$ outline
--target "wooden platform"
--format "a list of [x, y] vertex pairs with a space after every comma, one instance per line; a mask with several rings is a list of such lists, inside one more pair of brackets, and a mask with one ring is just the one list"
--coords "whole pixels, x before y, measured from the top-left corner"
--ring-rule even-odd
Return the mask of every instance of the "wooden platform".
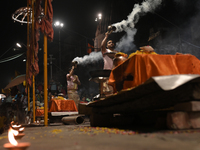
[[[92, 108], [91, 121], [91, 126], [109, 126], [110, 122], [115, 114], [119, 114], [122, 116], [130, 116], [130, 118], [134, 118], [134, 114], [142, 113], [152, 111], [165, 109], [173, 106], [179, 103], [184, 102], [195, 100], [200, 100], [200, 95], [197, 93], [200, 93], [200, 75], [175, 75], [173, 76], [167, 76], [157, 77], [151, 78], [144, 83], [135, 88], [125, 90], [113, 95], [108, 97], [103, 100], [96, 101], [89, 104], [86, 106]], [[172, 81], [170, 87], [169, 83], [167, 89], [163, 90], [163, 86], [166, 88], [166, 80]], [[181, 81], [185, 80], [185, 82], [180, 82], [180, 78]], [[159, 82], [157, 79], [159, 78]], [[123, 123], [126, 124], [126, 122]]]

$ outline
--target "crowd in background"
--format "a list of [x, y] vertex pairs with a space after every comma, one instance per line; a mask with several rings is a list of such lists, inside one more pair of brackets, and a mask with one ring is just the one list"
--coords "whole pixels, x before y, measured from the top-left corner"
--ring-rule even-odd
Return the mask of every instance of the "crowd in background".
[[[30, 106], [31, 110], [29, 113], [28, 110], [28, 98], [25, 87], [23, 84], [11, 88], [9, 92], [10, 93], [5, 93], [6, 97], [6, 98], [0, 100], [0, 134], [4, 132], [3, 131], [7, 130], [9, 126], [11, 121], [16, 121], [21, 124], [25, 123], [26, 119], [25, 120], [26, 116], [31, 114], [32, 108], [32, 95], [30, 91]], [[51, 79], [48, 85], [48, 103], [53, 97], [57, 97], [61, 92], [65, 99], [68, 99], [67, 92], [67, 87], [62, 85], [60, 82], [57, 82]], [[44, 87], [43, 82], [39, 81], [40, 82], [36, 82], [35, 94], [36, 110], [39, 106], [40, 108], [44, 107]], [[78, 93], [80, 97], [80, 103], [86, 103], [90, 102], [95, 95], [92, 93], [89, 94], [86, 89], [78, 91]]]

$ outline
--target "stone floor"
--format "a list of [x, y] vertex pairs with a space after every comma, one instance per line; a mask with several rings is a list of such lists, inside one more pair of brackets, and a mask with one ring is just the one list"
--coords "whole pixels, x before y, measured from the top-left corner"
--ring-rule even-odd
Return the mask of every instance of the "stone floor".
[[[78, 125], [63, 125], [62, 123], [52, 124], [46, 127], [45, 126], [41, 127], [25, 127], [25, 135], [22, 139], [18, 141], [20, 143], [24, 142], [28, 142], [31, 144], [28, 150], [76, 150], [80, 149], [93, 150], [134, 150], [170, 150], [177, 149], [184, 150], [200, 150], [200, 130], [164, 130], [161, 131], [157, 130], [143, 130], [143, 132], [137, 129], [127, 130], [120, 129], [114, 128], [110, 128], [90, 127], [90, 122], [85, 122], [84, 124]], [[7, 134], [5, 131], [0, 137], [0, 148], [1, 150], [5, 149], [3, 145], [8, 142]]]

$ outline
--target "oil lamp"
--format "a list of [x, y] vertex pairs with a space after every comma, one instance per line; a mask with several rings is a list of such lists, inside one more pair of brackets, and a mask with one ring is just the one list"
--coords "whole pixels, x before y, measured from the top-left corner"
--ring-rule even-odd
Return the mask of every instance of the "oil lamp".
[[9, 150], [26, 150], [30, 145], [31, 144], [27, 142], [25, 143], [18, 143], [15, 138], [14, 135], [20, 134], [17, 132], [19, 131], [13, 130], [11, 127], [8, 132], [8, 138], [10, 143], [8, 143], [4, 144], [4, 148], [5, 148]]
[[12, 129], [16, 130], [17, 132], [18, 130], [18, 134], [13, 136], [16, 138], [14, 139], [18, 140], [22, 138], [25, 134], [23, 133], [24, 129], [25, 128], [20, 126], [22, 125], [12, 125]]
[[14, 135], [14, 137], [16, 140], [20, 140], [25, 134], [23, 133], [19, 133], [19, 131], [17, 135]]
[[21, 125], [12, 125], [12, 128], [15, 130], [19, 130], [21, 127]]

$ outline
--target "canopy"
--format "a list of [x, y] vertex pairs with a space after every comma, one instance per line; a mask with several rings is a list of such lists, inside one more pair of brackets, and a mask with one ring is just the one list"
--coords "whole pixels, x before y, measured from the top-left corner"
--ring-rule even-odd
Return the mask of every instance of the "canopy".
[[21, 75], [20, 75], [14, 78], [4, 89], [8, 89], [15, 86], [21, 84], [24, 80], [25, 82], [26, 76], [25, 74]]

